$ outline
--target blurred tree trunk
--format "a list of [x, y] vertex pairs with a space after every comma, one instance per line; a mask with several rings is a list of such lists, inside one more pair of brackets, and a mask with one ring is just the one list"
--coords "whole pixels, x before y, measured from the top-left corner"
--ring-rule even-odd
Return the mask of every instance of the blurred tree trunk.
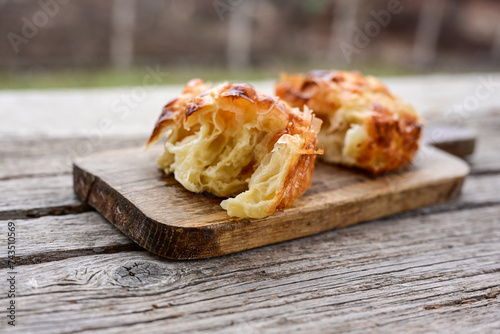
[[249, 0], [251, 1], [238, 2], [229, 15], [227, 49], [227, 55], [228, 65], [231, 70], [240, 69], [249, 67], [250, 63], [252, 32], [252, 24], [257, 0]]
[[134, 34], [136, 11], [136, 0], [114, 0], [112, 8], [111, 18], [112, 28], [110, 44], [110, 56], [112, 66], [118, 68], [129, 68], [133, 65], [134, 57]]
[[442, 19], [448, 0], [428, 0], [422, 2], [413, 50], [413, 56], [412, 56], [414, 64], [417, 68], [424, 68], [429, 66], [434, 63], [441, 27]]
[[497, 23], [496, 30], [494, 34], [494, 38], [493, 43], [492, 50], [491, 54], [494, 59], [500, 60], [500, 19]]
[[327, 57], [329, 61], [336, 62], [343, 57], [343, 53], [341, 52], [340, 43], [344, 42], [349, 44], [353, 44], [353, 39], [354, 29], [356, 25], [357, 17], [357, 9], [359, 5], [359, 0], [336, 0], [334, 9], [333, 18], [331, 23], [330, 42], [329, 52]]

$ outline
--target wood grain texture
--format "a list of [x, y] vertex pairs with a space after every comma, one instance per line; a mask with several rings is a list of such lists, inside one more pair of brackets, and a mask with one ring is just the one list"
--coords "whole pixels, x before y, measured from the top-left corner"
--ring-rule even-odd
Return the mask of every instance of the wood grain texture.
[[[74, 137], [70, 138], [54, 138], [13, 140], [3, 139], [0, 135], [0, 181], [21, 178], [52, 176], [72, 173], [72, 162], [77, 158], [102, 151], [132, 147], [139, 147], [147, 142], [147, 136], [99, 138]], [[459, 156], [467, 155], [465, 150], [469, 150], [472, 142], [478, 135], [464, 138], [464, 130], [467, 134], [471, 129], [462, 130], [455, 128], [444, 128], [440, 127], [431, 132], [426, 132], [428, 138], [424, 138], [424, 142], [431, 142], [436, 146], [452, 143], [458, 144], [459, 149], [451, 153]], [[494, 147], [484, 147], [485, 155], [492, 155], [496, 152]], [[434, 132], [439, 133], [439, 137], [432, 138]], [[485, 136], [482, 132], [478, 137]]]
[[78, 213], [91, 210], [88, 206], [82, 204], [73, 193], [71, 173], [73, 159], [79, 156], [104, 150], [133, 145], [140, 145], [144, 142], [143, 138], [122, 138], [118, 137], [90, 145], [88, 139], [82, 138], [56, 138], [41, 140], [0, 140], [0, 190], [0, 219], [32, 218], [48, 215], [56, 215]]
[[6, 219], [27, 218], [39, 217], [45, 215], [57, 215], [87, 211], [89, 210], [87, 205], [78, 200], [71, 189], [72, 183], [69, 175], [55, 175], [53, 176], [43, 176], [34, 178], [30, 177], [26, 178], [16, 178], [5, 180], [0, 182], [2, 189], [0, 193], [0, 220]]
[[[500, 172], [500, 160], [498, 157], [500, 150], [500, 143], [499, 136], [494, 134], [490, 132], [486, 132], [485, 134], [479, 136], [477, 145], [476, 146], [476, 150], [474, 154], [467, 159], [471, 164], [472, 173], [477, 174], [492, 173], [496, 173]], [[500, 134], [500, 123], [497, 130], [493, 130]]]
[[[139, 146], [144, 142], [144, 138], [128, 138], [116, 137], [106, 139], [91, 145], [87, 138], [50, 138], [42, 140], [0, 140], [0, 169], [0, 188], [5, 190], [0, 195], [0, 219], [37, 217], [48, 215], [68, 214], [88, 211], [71, 193], [70, 186], [70, 174], [72, 167], [72, 159], [81, 156], [105, 150], [134, 146]], [[483, 147], [486, 142], [496, 146], [495, 141], [481, 141], [478, 157], [474, 156], [475, 166], [483, 166], [478, 172], [484, 172], [484, 166], [491, 166], [490, 170], [495, 168], [494, 164], [497, 148], [493, 146]]]
[[[84, 137], [62, 138], [27, 139], [21, 140], [5, 139], [0, 136], [0, 189], [7, 189], [0, 196], [0, 219], [40, 217], [45, 215], [64, 214], [83, 212], [89, 210], [72, 196], [68, 186], [71, 182], [70, 177], [72, 159], [90, 152], [97, 152], [110, 149], [132, 146], [139, 146], [144, 142], [144, 138], [140, 137], [127, 138], [118, 136], [104, 139], [89, 147], [89, 139]], [[475, 154], [468, 159], [471, 164], [471, 174], [484, 174], [500, 172], [500, 161], [498, 157], [500, 141], [495, 139], [500, 130], [500, 117], [493, 111], [471, 119], [470, 126], [477, 129], [478, 141]], [[39, 182], [32, 178], [40, 178]], [[49, 182], [48, 188], [44, 187]]]
[[155, 167], [155, 158], [159, 153], [158, 148], [146, 152], [142, 149], [131, 149], [105, 152], [87, 157], [75, 162], [74, 177], [75, 190], [81, 200], [93, 206], [124, 233], [141, 246], [154, 253], [171, 259], [191, 259], [217, 256], [305, 236], [449, 200], [457, 195], [469, 170], [468, 166], [460, 160], [430, 147], [423, 147], [411, 167], [405, 171], [377, 177], [343, 168], [320, 163], [316, 166], [312, 186], [305, 195], [297, 200], [292, 208], [263, 219], [247, 219], [231, 218], [219, 207], [220, 199], [190, 193], [177, 183], [172, 176], [167, 177]]
[[[71, 158], [75, 156], [65, 145], [75, 148], [83, 145], [85, 130], [95, 130], [100, 120], [106, 117], [114, 121], [114, 130], [106, 134], [94, 151], [142, 144], [141, 137], [146, 137], [163, 103], [181, 89], [169, 88], [153, 96], [157, 103], [142, 104], [131, 112], [133, 116], [125, 119], [114, 116], [109, 108], [113, 99], [127, 92], [126, 88], [115, 90], [112, 97], [106, 90], [83, 90], [78, 93], [21, 91], [0, 93], [0, 189], [9, 189], [0, 202], [5, 209], [10, 202], [16, 203], [15, 216], [21, 218], [18, 243], [23, 260], [18, 267], [18, 327], [10, 328], [5, 321], [0, 321], [0, 333], [190, 333], [197, 332], [214, 333], [284, 333], [288, 332], [387, 333], [415, 332], [500, 333], [499, 256], [500, 211], [498, 191], [500, 185], [500, 95], [495, 93], [469, 114], [450, 124], [475, 128], [478, 135], [476, 151], [468, 160], [472, 165], [461, 195], [453, 201], [300, 239], [207, 260], [171, 261], [157, 257], [145, 251], [131, 251], [124, 236], [94, 212], [55, 216], [53, 208], [59, 208], [59, 214], [71, 213], [73, 205], [62, 195], [71, 193]], [[445, 114], [475, 91], [478, 78], [489, 74], [475, 74], [463, 76], [438, 76], [389, 79], [391, 88], [411, 102], [423, 113], [428, 123], [448, 121]], [[44, 177], [66, 177], [52, 185], [50, 193], [43, 189]], [[7, 292], [6, 270], [0, 268], [0, 289]], [[8, 300], [3, 292], [0, 296], [0, 307], [6, 307]], [[121, 141], [132, 136], [139, 138], [136, 143]], [[36, 207], [36, 215], [44, 218], [28, 218]], [[64, 169], [53, 168], [63, 161]], [[24, 180], [20, 183], [8, 183], [15, 179]], [[8, 219], [0, 222], [4, 230]], [[111, 148], [106, 145], [117, 139]]]
[[[16, 266], [51, 261], [55, 261], [71, 257], [93, 254], [110, 253], [125, 250], [135, 250], [140, 249], [127, 237], [121, 233], [113, 226], [107, 222], [97, 212], [87, 212], [87, 213], [58, 216], [48, 216], [32, 219], [8, 220], [15, 224], [17, 234], [21, 239], [18, 243], [16, 249], [17, 256], [16, 261]], [[7, 252], [0, 253], [0, 268], [7, 268]], [[6, 238], [0, 238], [0, 248], [4, 249], [8, 247]], [[0, 221], [0, 226], [6, 226], [8, 222]]]
[[66, 174], [70, 174], [72, 170], [72, 162], [75, 158], [105, 150], [115, 149], [127, 147], [137, 147], [145, 144], [145, 137], [130, 137], [96, 138], [77, 137], [69, 138], [54, 138], [14, 140], [4, 139], [0, 136], [0, 174], [0, 181], [16, 178], [24, 178], [42, 176], [52, 176]]
[[[468, 211], [436, 214], [417, 217], [375, 221], [288, 242], [208, 260], [178, 261], [165, 260], [146, 252], [124, 252], [80, 257], [20, 267], [18, 301], [23, 313], [17, 331], [25, 333], [129, 333], [256, 332], [327, 332], [348, 333], [369, 332], [396, 333], [409, 330], [421, 333], [434, 331], [441, 332], [493, 333], [500, 330], [500, 248], [500, 205]], [[5, 302], [5, 296], [0, 295], [0, 303]], [[0, 275], [4, 276], [6, 270], [2, 269]], [[0, 329], [7, 325], [1, 321]]]
[[[54, 261], [72, 257], [93, 254], [103, 254], [112, 252], [137, 249], [139, 247], [107, 221], [100, 214], [93, 212], [58, 216], [48, 216], [32, 219], [10, 220], [19, 225], [19, 231], [27, 242], [23, 242], [19, 245], [20, 249], [20, 254], [18, 258], [18, 265], [22, 265]], [[420, 217], [433, 214], [476, 209], [500, 204], [498, 193], [500, 186], [500, 174], [493, 175], [479, 175], [467, 177], [461, 193], [456, 199], [443, 203], [407, 212], [403, 214], [387, 217], [386, 220], [399, 219], [406, 217]], [[5, 264], [6, 254], [0, 254], [0, 264]], [[5, 247], [6, 239], [0, 239], [0, 248]], [[0, 226], [6, 225], [8, 221], [0, 221]]]
[[476, 131], [477, 137], [475, 152], [472, 156], [468, 157], [467, 161], [471, 164], [471, 174], [500, 173], [500, 161], [498, 153], [500, 150], [500, 142], [499, 138], [500, 134], [500, 105], [498, 108], [489, 110], [479, 115], [473, 114], [463, 122], [468, 126]]

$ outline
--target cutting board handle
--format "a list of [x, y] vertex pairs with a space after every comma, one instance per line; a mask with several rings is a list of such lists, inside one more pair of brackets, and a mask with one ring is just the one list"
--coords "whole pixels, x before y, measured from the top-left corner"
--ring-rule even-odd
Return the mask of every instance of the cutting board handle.
[[424, 127], [424, 131], [422, 140], [424, 144], [432, 145], [444, 151], [459, 157], [463, 158], [471, 155], [474, 151], [476, 143], [476, 133], [473, 129], [465, 128], [452, 127], [444, 125], [429, 125]]

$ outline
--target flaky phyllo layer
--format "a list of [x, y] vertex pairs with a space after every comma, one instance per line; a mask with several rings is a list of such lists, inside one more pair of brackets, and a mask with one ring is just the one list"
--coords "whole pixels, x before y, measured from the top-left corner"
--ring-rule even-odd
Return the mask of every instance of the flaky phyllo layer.
[[380, 173], [394, 170], [404, 166], [411, 162], [418, 147], [418, 143], [421, 133], [422, 121], [412, 106], [396, 96], [390, 93], [386, 86], [374, 77], [365, 77], [355, 72], [329, 71], [313, 71], [305, 75], [300, 74], [283, 76], [276, 86], [276, 95], [294, 107], [302, 108], [305, 106], [314, 110], [316, 116], [323, 120], [323, 126], [318, 136], [319, 142], [325, 151], [322, 157], [327, 162], [362, 168], [374, 173]]
[[212, 88], [197, 78], [189, 82], [180, 96], [165, 106], [148, 143], [156, 141], [165, 135], [166, 139], [164, 152], [158, 159], [158, 164], [168, 174], [173, 173], [177, 181], [190, 191], [199, 193], [205, 191], [220, 197], [231, 197], [220, 203], [230, 216], [256, 218], [266, 217], [289, 206], [311, 186], [316, 153], [317, 137], [321, 124], [308, 110], [291, 109], [277, 98], [267, 96], [258, 92], [249, 84], [223, 84]]

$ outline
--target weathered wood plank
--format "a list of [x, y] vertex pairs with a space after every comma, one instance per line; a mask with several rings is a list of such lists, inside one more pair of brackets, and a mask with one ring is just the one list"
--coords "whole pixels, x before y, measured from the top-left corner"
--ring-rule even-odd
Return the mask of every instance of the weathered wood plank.
[[[374, 222], [350, 227], [302, 239], [214, 259], [184, 262], [174, 262], [160, 259], [145, 252], [126, 252], [93, 256], [85, 256], [18, 268], [19, 290], [17, 300], [19, 307], [19, 330], [32, 333], [58, 333], [99, 331], [104, 333], [165, 331], [178, 333], [201, 332], [269, 331], [273, 332], [306, 331], [354, 332], [363, 331], [399, 332], [404, 327], [427, 333], [432, 330], [453, 332], [474, 331], [493, 332], [500, 329], [499, 311], [500, 285], [500, 205], [486, 208]], [[5, 297], [1, 296], [0, 303], [5, 303]]]
[[[498, 190], [500, 186], [500, 174], [496, 174], [473, 175], [467, 177], [461, 193], [457, 198], [446, 203], [434, 205], [429, 207], [419, 209], [401, 214], [403, 216], [408, 216], [412, 217], [434, 213], [447, 212], [458, 210], [464, 210], [482, 207], [487, 207], [492, 205], [496, 205], [500, 203], [500, 198], [498, 195]], [[386, 218], [389, 219], [395, 218], [394, 216]]]
[[498, 127], [494, 132], [488, 132], [484, 131], [484, 133], [480, 135], [476, 144], [476, 152], [468, 159], [471, 164], [471, 174], [492, 173], [496, 173], [500, 172], [500, 123]]
[[144, 145], [146, 141], [146, 137], [122, 137], [118, 136], [99, 140], [82, 137], [80, 138], [57, 138], [31, 139], [18, 139], [14, 140], [2, 139], [0, 135], [0, 181], [6, 179], [52, 175], [63, 174], [70, 174], [72, 170], [72, 161], [76, 158], [100, 151], [128, 147], [139, 147]]
[[90, 142], [83, 138], [75, 139], [23, 140], [19, 141], [5, 140], [0, 141], [0, 188], [0, 219], [8, 219], [38, 217], [45, 215], [55, 215], [76, 213], [91, 210], [77, 199], [73, 192], [71, 171], [72, 167], [72, 159], [78, 156], [103, 150], [131, 146], [139, 146], [144, 143], [144, 138], [122, 138], [118, 137], [107, 140], [95, 145], [88, 145]]
[[[56, 176], [44, 176], [40, 181], [34, 180], [29, 177], [22, 177], [16, 182], [16, 178], [0, 181], [2, 188], [7, 190], [0, 193], [2, 208], [7, 211], [0, 211], [0, 215], [3, 219], [35, 217], [48, 214], [61, 214], [78, 212], [87, 210], [75, 199], [70, 189], [71, 185], [70, 177]], [[38, 172], [42, 168], [49, 166], [49, 170], [44, 170], [40, 172], [55, 172], [48, 163], [58, 159], [64, 162], [65, 156], [64, 148], [66, 144], [74, 147], [83, 139], [70, 139], [63, 141], [56, 139], [47, 139], [39, 141], [1, 141], [0, 150], [5, 158], [0, 160], [0, 165], [6, 161], [15, 161], [25, 158], [24, 162], [10, 169], [9, 173], [16, 171], [28, 172], [34, 164], [38, 166], [34, 173]], [[482, 177], [468, 178], [462, 196], [453, 202], [413, 212], [412, 215], [473, 207], [498, 202], [496, 191], [499, 187], [497, 178]], [[478, 151], [472, 159], [479, 162], [478, 166], [494, 166], [497, 162], [498, 142], [496, 138], [500, 132], [497, 126], [499, 118], [492, 117], [484, 119], [477, 118], [477, 125], [482, 127], [484, 131], [478, 131], [480, 138]], [[106, 141], [100, 149], [106, 149], [112, 147], [120, 147], [124, 143], [133, 145], [142, 142], [142, 138], [130, 139], [117, 138]], [[67, 158], [65, 168], [69, 168], [70, 162]], [[44, 185], [49, 182], [50, 192]], [[51, 197], [52, 193], [57, 197], [54, 201]], [[17, 196], [17, 191], [21, 191], [21, 197]], [[8, 169], [0, 169], [1, 173]], [[57, 182], [50, 182], [53, 178]], [[487, 172], [492, 170], [486, 168]]]
[[[15, 224], [16, 233], [19, 237], [16, 249], [18, 256], [16, 260], [17, 265], [30, 264], [49, 261], [54, 261], [71, 257], [93, 254], [108, 253], [126, 250], [141, 250], [132, 241], [107, 222], [97, 212], [89, 212], [80, 214], [60, 216], [47, 216], [35, 219], [9, 220]], [[7, 268], [7, 253], [0, 254], [0, 268]], [[7, 249], [7, 238], [0, 238], [0, 248]], [[8, 222], [2, 221], [0, 226], [6, 226]]]
[[[13, 170], [21, 171], [22, 176], [18, 177], [10, 177], [0, 181], [0, 187], [3, 191], [0, 194], [0, 219], [37, 217], [42, 215], [51, 214], [72, 213], [85, 211], [80, 202], [74, 197], [72, 187], [71, 175], [67, 174], [61, 175], [52, 173], [51, 167], [38, 169], [41, 173], [45, 172], [49, 175], [42, 175], [26, 176], [27, 169], [21, 165], [29, 166], [34, 164], [44, 166], [53, 161], [54, 156], [49, 156], [45, 159], [39, 160], [32, 160], [28, 158], [18, 162], [12, 169], [4, 169], [10, 174], [14, 173]], [[485, 150], [480, 148], [476, 156], [473, 157], [473, 166], [477, 167], [471, 172], [479, 174], [486, 172], [495, 173], [500, 170], [500, 164], [495, 161], [496, 152], [500, 152], [499, 142], [495, 138], [488, 141], [480, 141], [478, 145], [481, 147], [488, 146]], [[67, 166], [64, 166], [65, 174]]]
[[[0, 136], [0, 177], [0, 181], [15, 178], [43, 176], [71, 173], [73, 160], [94, 153], [123, 148], [144, 146], [148, 136], [139, 136], [125, 137], [119, 136], [92, 140], [84, 137], [66, 138], [23, 139], [5, 139]], [[491, 141], [486, 138], [500, 136], [500, 118], [496, 127], [489, 126], [475, 135], [482, 139], [478, 148], [480, 156], [473, 158], [480, 164], [494, 162], [498, 146], [495, 140]], [[435, 137], [432, 141], [440, 141]]]
[[[30, 139], [29, 132], [15, 140], [5, 137], [8, 132], [1, 134], [0, 142], [0, 189], [9, 189], [10, 195], [4, 193], [3, 200], [8, 202], [0, 206], [0, 219], [15, 218], [24, 218], [49, 214], [73, 213], [84, 211], [78, 202], [74, 201], [66, 182], [61, 179], [51, 185], [52, 193], [38, 185], [36, 181], [23, 179], [42, 176], [41, 185], [51, 177], [56, 177], [70, 172], [71, 159], [77, 156], [108, 149], [142, 145], [144, 140], [143, 136], [133, 132], [129, 137], [123, 137], [125, 130], [121, 131], [117, 131], [90, 139], [86, 137], [74, 138], [58, 138]], [[476, 129], [479, 137], [475, 154], [469, 159], [472, 163], [472, 174], [488, 174], [500, 172], [500, 158], [498, 160], [500, 128], [500, 109], [489, 109], [473, 114], [464, 121], [464, 125], [469, 125]], [[9, 204], [10, 196], [16, 201], [17, 184], [25, 184], [18, 189], [25, 194], [30, 193], [34, 199], [43, 199], [45, 203], [49, 203], [48, 208], [43, 208], [43, 203], [21, 197], [22, 205]], [[13, 120], [4, 124], [21, 129], [30, 118], [29, 113], [33, 111], [27, 111], [28, 114], [18, 117], [11, 113], [6, 118]], [[46, 118], [41, 117], [38, 121], [40, 126], [55, 127], [55, 119], [50, 117]], [[400, 82], [404, 85], [408, 84], [414, 88], [409, 90], [415, 92], [416, 85], [405, 79]], [[87, 124], [93, 124], [101, 118], [95, 115]], [[81, 119], [71, 117], [66, 121], [78, 123]], [[12, 103], [16, 103], [10, 95], [6, 99]], [[59, 194], [67, 194], [61, 203]], [[79, 136], [83, 132], [75, 131]], [[122, 121], [127, 123], [133, 119]], [[19, 178], [19, 182], [12, 181]], [[439, 120], [439, 116], [434, 119]]]
[[500, 186], [500, 175], [496, 174], [491, 175], [483, 175], [471, 176], [466, 179], [461, 195], [453, 202], [461, 204], [468, 203], [477, 203], [477, 204], [494, 202], [492, 203], [500, 203], [500, 197], [498, 194], [498, 190]]
[[[99, 139], [91, 139], [84, 137], [65, 138], [21, 139], [7, 139], [0, 137], [0, 180], [14, 178], [71, 172], [72, 162], [75, 158], [102, 151], [130, 147], [139, 147], [144, 145], [147, 135], [127, 137], [117, 135]], [[494, 140], [500, 136], [500, 115], [490, 111], [471, 120], [469, 126], [475, 130], [478, 138], [475, 154], [471, 158], [473, 170], [496, 169], [500, 171], [500, 163], [497, 158], [500, 147], [499, 140]], [[435, 141], [441, 138], [430, 138]]]
[[464, 158], [469, 156], [474, 153], [476, 144], [477, 135], [475, 130], [469, 128], [441, 126], [429, 124], [424, 127], [422, 142], [436, 147], [458, 157]]
[[[66, 216], [51, 216], [40, 218], [19, 220], [23, 237], [31, 243], [21, 245], [21, 263], [26, 264], [53, 261], [80, 255], [85, 255], [97, 251], [105, 253], [115, 250], [122, 250], [129, 249], [135, 245], [117, 229], [107, 222], [98, 213], [85, 213]], [[498, 193], [500, 186], [500, 175], [496, 174], [490, 175], [482, 175], [470, 176], [466, 181], [461, 195], [454, 200], [450, 202], [416, 210], [397, 216], [386, 217], [390, 220], [403, 217], [414, 217], [458, 210], [468, 210], [500, 204]], [[6, 254], [0, 254], [0, 264], [4, 264]], [[93, 237], [102, 232], [104, 237], [97, 240]], [[5, 244], [6, 240], [0, 239], [0, 249]], [[55, 234], [58, 235], [57, 242], [52, 242]], [[0, 221], [0, 226], [7, 223], [7, 221]], [[75, 234], [79, 236], [75, 245]], [[87, 239], [86, 235], [92, 236]]]
[[[19, 141], [0, 141], [0, 154], [6, 158], [0, 160], [0, 187], [5, 190], [0, 196], [0, 219], [36, 217], [42, 215], [80, 212], [85, 210], [72, 194], [70, 176], [66, 174], [70, 171], [71, 157], [77, 152], [77, 148], [84, 139], [59, 140], [58, 138], [38, 141], [25, 140]], [[497, 132], [492, 129], [489, 140], [479, 140], [477, 155], [472, 158], [478, 173], [486, 170], [490, 172], [500, 170], [500, 164], [495, 161], [498, 150]], [[144, 138], [114, 138], [92, 148], [96, 152], [112, 148], [141, 145]]]
[[89, 207], [77, 199], [72, 189], [72, 180], [70, 175], [57, 175], [55, 176], [45, 176], [33, 178], [22, 178], [6, 180], [0, 182], [0, 186], [2, 190], [0, 193], [0, 220], [7, 219], [37, 217], [45, 215], [53, 215], [73, 213], [88, 211]]
[[[263, 332], [394, 332], [500, 332], [499, 274], [498, 235], [498, 174], [500, 167], [498, 139], [500, 134], [500, 94], [492, 94], [490, 98], [480, 101], [480, 106], [461, 124], [478, 129], [479, 139], [476, 153], [471, 159], [475, 175], [466, 182], [463, 195], [453, 205], [418, 213], [408, 217], [401, 216], [207, 261], [173, 262], [158, 259], [145, 252], [123, 252], [90, 256], [90, 251], [65, 260], [52, 256], [47, 263], [18, 266], [18, 333], [91, 332], [94, 327], [105, 333], [142, 332]], [[111, 119], [115, 130], [104, 133], [106, 140], [115, 136], [146, 136], [162, 104], [178, 91], [162, 91], [148, 96], [146, 105], [141, 100], [128, 118], [114, 113], [109, 106], [125, 92], [120, 88], [111, 94], [107, 91], [54, 92], [50, 93], [0, 92], [0, 163], [0, 188], [4, 191], [3, 182], [18, 178], [59, 177], [60, 170], [53, 170], [52, 161], [68, 160], [65, 146], [49, 144], [44, 155], [22, 157], [25, 139], [43, 136], [71, 138], [84, 135], [85, 131], [100, 130], [99, 121]], [[479, 84], [477, 79], [488, 74], [475, 74], [466, 76], [435, 76], [387, 80], [393, 89], [411, 102], [431, 121], [443, 121], [443, 112], [472, 95]], [[155, 263], [161, 270], [159, 279], [154, 267], [149, 268], [150, 280], [140, 275], [141, 267], [126, 266], [141, 277], [142, 283], [123, 266], [128, 261]], [[44, 217], [47, 221], [27, 219], [20, 238], [34, 236], [24, 229], [34, 223], [54, 225], [51, 221], [60, 217]], [[23, 194], [32, 193], [39, 203], [43, 203], [43, 190], [33, 181], [31, 189], [21, 188]], [[71, 249], [70, 233], [63, 233], [57, 248]], [[7, 155], [3, 153], [3, 143], [11, 136], [15, 138]], [[38, 234], [41, 240], [49, 240], [52, 233], [40, 227]], [[91, 242], [83, 240], [76, 248], [85, 250]], [[39, 243], [40, 251], [49, 254], [49, 245]], [[11, 194], [17, 194], [15, 184], [9, 182]], [[51, 139], [34, 139], [42, 146]], [[30, 208], [26, 206], [21, 216], [28, 217]], [[0, 333], [6, 330], [6, 322], [0, 322]], [[0, 305], [6, 305], [5, 295], [0, 295]], [[115, 238], [120, 233], [115, 231], [109, 238]], [[273, 91], [270, 81], [265, 89]], [[77, 214], [75, 224], [82, 222]], [[1, 204], [10, 197], [2, 196]], [[68, 185], [60, 182], [62, 188], [67, 189]]]
[[500, 172], [500, 160], [499, 156], [500, 148], [500, 106], [495, 108], [489, 109], [476, 115], [476, 111], [472, 112], [468, 118], [463, 119], [462, 125], [475, 129], [477, 137], [475, 153], [467, 159], [471, 164], [472, 174], [491, 173], [496, 173]]
[[[160, 86], [156, 87], [127, 87], [103, 89], [82, 89], [39, 91], [0, 91], [0, 118], [8, 122], [0, 122], [0, 133], [10, 137], [72, 137], [91, 132], [99, 131], [106, 136], [120, 135], [148, 135], [163, 105], [182, 91], [182, 86]], [[420, 76], [381, 78], [393, 92], [400, 95], [411, 103], [427, 118], [441, 120], [444, 112], [453, 109], [455, 105], [462, 105], [467, 97], [475, 96], [477, 88], [490, 81], [489, 94], [484, 94], [478, 101], [472, 117], [492, 108], [500, 109], [500, 95], [497, 90], [500, 80], [500, 73], [473, 73], [464, 75], [452, 75], [440, 74]], [[274, 94], [275, 79], [251, 83], [258, 89], [268, 94]]]
[[107, 138], [114, 135], [133, 136], [145, 135], [152, 127], [162, 106], [182, 90], [182, 86], [165, 86], [163, 87], [130, 87], [95, 89], [74, 89], [35, 91], [34, 90], [4, 91], [0, 92], [0, 118], [8, 121], [0, 123], [0, 133], [9, 138], [31, 138], [62, 137], [66, 138], [101, 135]]
[[[500, 75], [496, 73], [472, 73], [463, 75], [455, 75], [439, 74], [419, 76], [413, 76], [382, 79], [392, 91], [411, 103], [426, 119], [435, 122], [443, 122], [449, 125], [466, 125], [473, 119], [495, 109], [500, 111]], [[469, 103], [472, 98], [474, 105], [472, 109]], [[487, 90], [486, 95], [481, 93]], [[480, 98], [476, 95], [481, 94]]]
[[[35, 152], [27, 152], [27, 156], [11, 168], [7, 168], [1, 171], [13, 175], [20, 175], [14, 171], [20, 171], [21, 177], [8, 177], [0, 182], [0, 188], [4, 191], [0, 192], [0, 219], [8, 219], [36, 217], [49, 214], [61, 214], [81, 212], [87, 210], [73, 194], [71, 175], [66, 174], [70, 160], [65, 160], [64, 155], [58, 155], [58, 141], [54, 141], [44, 148], [42, 157], [36, 157]], [[495, 160], [500, 149], [498, 138], [492, 136], [490, 140], [479, 140], [478, 145], [478, 152], [472, 157], [477, 173], [473, 168], [472, 173], [481, 174], [481, 171], [489, 171], [488, 175], [500, 171], [500, 163]], [[63, 175], [61, 175], [48, 165], [54, 158], [65, 162]], [[38, 169], [32, 177], [26, 175], [31, 165], [44, 166], [49, 166]], [[19, 151], [23, 151], [27, 147], [32, 147], [30, 142], [20, 141], [18, 145]], [[15, 151], [16, 145], [12, 144], [0, 146], [5, 151], [9, 150]], [[121, 147], [121, 140], [113, 142], [112, 147]], [[0, 160], [1, 165], [6, 160], [17, 161], [17, 158], [8, 158]], [[132, 139], [129, 143], [137, 143], [141, 139]], [[42, 173], [50, 173], [47, 175], [37, 175], [38, 170]]]
[[[126, 149], [106, 152], [89, 156], [75, 161], [74, 176], [75, 191], [81, 200], [90, 204], [119, 229], [142, 247], [158, 255], [173, 259], [197, 259], [218, 256], [314, 234], [418, 208], [449, 201], [457, 196], [469, 171], [468, 165], [461, 160], [434, 148], [424, 147], [417, 155], [409, 168], [396, 174], [376, 177], [360, 172], [321, 163], [316, 163], [311, 188], [289, 208], [279, 213], [259, 219], [229, 217], [220, 206], [220, 200], [188, 192], [171, 176], [167, 177], [153, 165], [162, 147], [146, 152], [135, 149]], [[303, 220], [307, 216], [307, 225]]]

